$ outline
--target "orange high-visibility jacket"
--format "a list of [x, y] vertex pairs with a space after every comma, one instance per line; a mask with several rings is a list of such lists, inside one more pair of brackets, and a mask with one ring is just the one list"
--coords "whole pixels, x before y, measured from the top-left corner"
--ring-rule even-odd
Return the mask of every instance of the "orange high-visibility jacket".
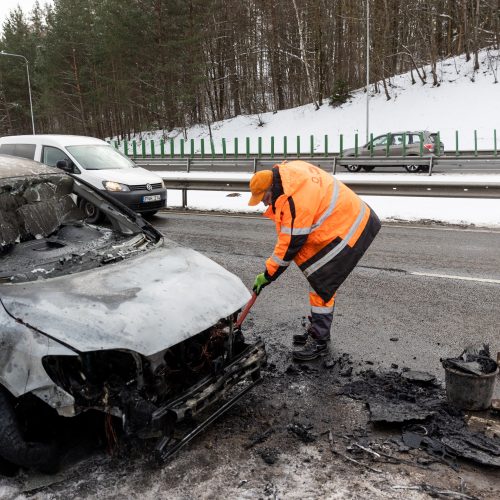
[[273, 254], [266, 262], [266, 277], [271, 280], [275, 279], [294, 261], [305, 275], [312, 287], [323, 300], [328, 301], [355, 266], [373, 240], [380, 228], [380, 222], [377, 216], [364, 201], [343, 183], [328, 173], [304, 161], [292, 161], [273, 166], [273, 187], [281, 181], [283, 192], [268, 208], [264, 215], [275, 221], [278, 238]]

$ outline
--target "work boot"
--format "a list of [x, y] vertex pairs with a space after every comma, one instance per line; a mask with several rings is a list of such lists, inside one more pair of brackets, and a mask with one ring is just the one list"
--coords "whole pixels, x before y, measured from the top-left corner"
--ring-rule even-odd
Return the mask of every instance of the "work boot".
[[328, 352], [328, 346], [326, 340], [316, 340], [312, 342], [307, 346], [303, 349], [299, 351], [293, 351], [293, 359], [296, 361], [310, 361], [318, 358], [318, 357], [326, 355]]
[[[310, 338], [316, 340], [317, 336], [311, 324], [309, 327], [304, 333], [300, 334], [294, 334], [293, 337], [293, 344], [296, 345], [305, 345]], [[330, 340], [330, 336], [329, 334], [327, 339], [324, 339], [328, 341]]]
[[309, 330], [308, 330], [301, 334], [294, 334], [293, 337], [293, 344], [296, 345], [305, 345], [310, 335], [310, 334]]
[[305, 330], [303, 334], [293, 334], [293, 345], [305, 345], [307, 341], [310, 337], [314, 338], [314, 335], [312, 333], [312, 324], [311, 326], [312, 316], [305, 317], [304, 315], [301, 322], [302, 326]]

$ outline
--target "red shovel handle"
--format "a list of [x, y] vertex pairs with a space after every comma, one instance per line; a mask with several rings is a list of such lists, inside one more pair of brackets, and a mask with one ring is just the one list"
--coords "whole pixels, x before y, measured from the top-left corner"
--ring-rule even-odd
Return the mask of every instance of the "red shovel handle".
[[248, 303], [247, 303], [245, 307], [238, 318], [235, 324], [236, 329], [240, 328], [249, 311], [255, 302], [257, 298], [257, 293], [253, 292], [252, 296]]

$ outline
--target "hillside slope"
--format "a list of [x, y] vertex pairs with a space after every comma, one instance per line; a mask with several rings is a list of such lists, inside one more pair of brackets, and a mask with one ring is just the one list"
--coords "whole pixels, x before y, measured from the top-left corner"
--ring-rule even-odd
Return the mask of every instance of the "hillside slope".
[[[424, 130], [439, 131], [446, 150], [455, 150], [455, 130], [459, 131], [459, 148], [474, 149], [474, 130], [477, 130], [478, 149], [493, 149], [493, 131], [497, 128], [497, 144], [500, 149], [500, 86], [497, 82], [500, 77], [500, 54], [498, 50], [483, 50], [480, 54], [480, 69], [474, 73], [472, 60], [467, 62], [464, 55], [442, 61], [437, 68], [441, 86], [433, 87], [429, 67], [424, 67], [428, 83], [422, 84], [414, 71], [416, 83], [412, 85], [410, 73], [398, 75], [390, 79], [390, 101], [383, 92], [370, 95], [370, 131], [375, 135], [398, 130]], [[360, 144], [365, 142], [366, 128], [366, 93], [361, 89], [352, 93], [352, 98], [344, 105], [334, 108], [326, 103], [317, 111], [312, 104], [277, 112], [257, 115], [244, 115], [212, 124], [211, 129], [216, 151], [221, 153], [221, 139], [226, 138], [228, 152], [233, 152], [233, 138], [239, 138], [239, 152], [244, 151], [246, 137], [250, 138], [252, 153], [257, 151], [257, 138], [262, 137], [262, 151], [270, 151], [270, 136], [275, 136], [275, 153], [283, 150], [283, 136], [288, 136], [288, 152], [293, 153], [296, 149], [296, 136], [301, 135], [301, 151], [310, 151], [310, 135], [314, 136], [314, 151], [324, 152], [324, 134], [328, 135], [329, 151], [339, 151], [339, 134], [343, 134], [344, 147], [354, 146], [354, 136], [358, 132]], [[159, 144], [160, 139], [175, 139], [175, 148], [178, 153], [180, 138], [195, 139], [196, 152], [200, 151], [200, 138], [209, 139], [208, 126], [199, 125], [187, 129], [184, 136], [179, 129], [169, 133], [161, 131], [148, 132], [138, 135], [133, 139], [153, 139]], [[204, 150], [210, 151], [207, 143]]]

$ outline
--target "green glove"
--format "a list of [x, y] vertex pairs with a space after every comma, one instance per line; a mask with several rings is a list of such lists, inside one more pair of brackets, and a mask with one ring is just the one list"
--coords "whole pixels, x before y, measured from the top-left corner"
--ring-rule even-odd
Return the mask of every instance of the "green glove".
[[265, 273], [261, 273], [256, 276], [255, 281], [253, 286], [253, 290], [258, 296], [263, 288], [271, 282], [266, 278]]

